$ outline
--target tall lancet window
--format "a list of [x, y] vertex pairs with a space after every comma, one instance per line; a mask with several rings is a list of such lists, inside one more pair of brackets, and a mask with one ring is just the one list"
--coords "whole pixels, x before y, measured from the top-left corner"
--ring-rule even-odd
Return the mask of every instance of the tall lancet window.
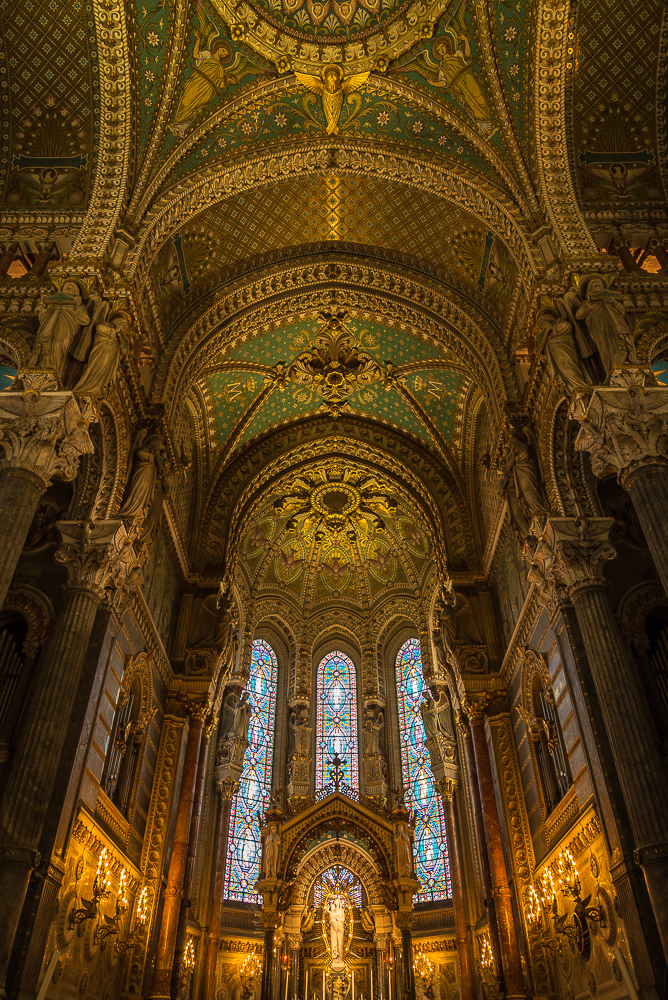
[[358, 745], [355, 668], [351, 660], [341, 652], [333, 651], [326, 655], [319, 665], [317, 675], [316, 783], [316, 789], [322, 789], [332, 784], [330, 762], [337, 753], [342, 762], [342, 789], [345, 793], [346, 786], [355, 790], [359, 788], [358, 765]]
[[249, 744], [245, 754], [239, 790], [232, 803], [229, 844], [225, 875], [225, 895], [228, 899], [249, 902], [262, 901], [253, 888], [260, 874], [261, 855], [260, 822], [258, 815], [263, 816], [268, 804], [271, 789], [277, 685], [277, 658], [271, 646], [262, 638], [253, 641], [249, 679], [247, 688], [251, 710], [248, 732]]
[[419, 902], [451, 898], [451, 886], [442, 801], [436, 790], [425, 741], [426, 737], [419, 706], [427, 689], [424, 681], [419, 640], [410, 638], [400, 649], [396, 659], [397, 694], [402, 763], [402, 773], [407, 805], [416, 815], [414, 849], [416, 875], [422, 886], [416, 897]]

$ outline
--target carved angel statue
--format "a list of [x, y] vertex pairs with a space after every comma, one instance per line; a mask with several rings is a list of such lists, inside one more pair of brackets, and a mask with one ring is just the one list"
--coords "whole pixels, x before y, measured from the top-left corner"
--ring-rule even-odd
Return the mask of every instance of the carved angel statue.
[[41, 304], [38, 308], [39, 324], [32, 351], [27, 363], [27, 367], [54, 371], [57, 378], [62, 380], [68, 360], [68, 353], [78, 332], [91, 321], [88, 312], [82, 302], [80, 286], [74, 280], [68, 280], [63, 283], [62, 289], [54, 294], [42, 296]]
[[335, 135], [339, 133], [338, 123], [343, 104], [344, 96], [349, 94], [363, 85], [369, 77], [370, 72], [354, 74], [345, 78], [342, 69], [338, 64], [330, 63], [323, 68], [322, 79], [312, 75], [295, 72], [295, 76], [300, 84], [308, 90], [320, 95], [322, 99], [324, 112], [327, 123], [326, 134]]

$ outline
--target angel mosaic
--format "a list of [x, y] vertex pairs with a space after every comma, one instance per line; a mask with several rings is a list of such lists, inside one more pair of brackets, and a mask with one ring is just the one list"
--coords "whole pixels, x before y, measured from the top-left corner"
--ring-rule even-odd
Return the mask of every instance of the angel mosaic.
[[250, 73], [267, 76], [271, 75], [269, 71], [252, 62], [241, 53], [235, 51], [227, 40], [220, 37], [219, 29], [207, 14], [202, 4], [198, 1], [197, 8], [199, 27], [195, 32], [196, 39], [193, 51], [195, 66], [193, 73], [186, 81], [171, 127], [174, 134], [182, 137], [199, 112], [206, 107], [218, 95], [224, 96], [229, 85], [239, 83], [244, 75]]
[[472, 68], [473, 60], [471, 45], [466, 33], [462, 31], [457, 34], [447, 32], [435, 40], [431, 45], [391, 72], [402, 74], [414, 72], [421, 76], [431, 85], [449, 93], [455, 101], [473, 121], [477, 131], [484, 137], [491, 137], [497, 128], [480, 82], [476, 73]]
[[323, 108], [327, 125], [325, 134], [336, 135], [339, 131], [339, 123], [344, 97], [361, 87], [369, 77], [370, 72], [360, 73], [345, 77], [343, 71], [339, 65], [332, 63], [325, 66], [322, 72], [321, 78], [307, 74], [295, 72], [295, 77], [302, 86], [322, 97]]

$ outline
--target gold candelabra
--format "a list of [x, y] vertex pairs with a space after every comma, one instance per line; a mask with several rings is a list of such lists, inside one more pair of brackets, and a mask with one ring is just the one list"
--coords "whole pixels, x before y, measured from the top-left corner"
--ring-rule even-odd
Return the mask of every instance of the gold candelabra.
[[247, 955], [240, 971], [240, 975], [242, 986], [242, 1000], [248, 1000], [255, 995], [255, 982], [260, 979], [261, 973], [261, 966], [257, 957], [253, 952]]
[[[579, 953], [585, 957], [589, 956], [591, 945], [589, 922], [604, 924], [604, 912], [600, 906], [590, 906], [591, 894], [583, 899], [581, 894], [582, 886], [574, 859], [570, 851], [566, 849], [559, 854], [556, 863], [556, 881], [551, 867], [547, 867], [537, 881], [538, 887], [531, 885], [525, 909], [528, 922], [535, 929], [541, 932], [541, 944], [555, 954], [561, 954], [562, 946], [559, 936], [570, 941]], [[559, 912], [557, 891], [574, 902], [573, 914]], [[550, 935], [548, 917], [552, 917], [554, 936]]]
[[418, 952], [413, 961], [413, 968], [415, 976], [421, 986], [423, 994], [430, 1000], [434, 1000], [433, 981], [434, 983], [434, 965], [424, 952]]
[[119, 955], [123, 954], [136, 944], [143, 933], [145, 929], [149, 914], [149, 889], [146, 885], [142, 890], [137, 900], [135, 914], [135, 926], [132, 932], [127, 935], [125, 939], [117, 941], [115, 947], [116, 953]]
[[100, 855], [92, 888], [92, 900], [81, 899], [81, 907], [74, 909], [70, 915], [69, 924], [71, 930], [89, 920], [94, 919], [98, 916], [100, 902], [109, 896], [110, 886], [108, 851], [105, 847]]
[[98, 925], [95, 931], [93, 940], [96, 944], [104, 941], [109, 937], [113, 935], [118, 935], [120, 931], [120, 922], [128, 909], [127, 882], [127, 871], [123, 868], [120, 875], [119, 888], [115, 906], [115, 912], [113, 916], [104, 915], [104, 923]]

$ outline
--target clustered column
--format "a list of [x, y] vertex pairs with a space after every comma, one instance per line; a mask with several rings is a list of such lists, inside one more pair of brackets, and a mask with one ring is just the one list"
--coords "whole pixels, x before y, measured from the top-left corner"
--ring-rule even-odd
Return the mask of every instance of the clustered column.
[[232, 802], [239, 788], [239, 782], [230, 777], [217, 782], [218, 801], [213, 850], [213, 886], [207, 942], [203, 1000], [215, 1000], [217, 952], [220, 942], [224, 895], [224, 883], [229, 833], [229, 827]]
[[503, 852], [502, 838], [484, 722], [484, 703], [480, 701], [468, 701], [462, 706], [469, 718], [474, 755], [480, 793], [481, 803], [495, 911], [496, 915], [506, 998], [525, 996], [525, 990], [517, 935], [513, 913], [511, 895]]
[[637, 863], [642, 866], [665, 954], [668, 960], [668, 777], [664, 760], [659, 755], [652, 721], [636, 667], [613, 612], [601, 570], [604, 563], [617, 555], [608, 538], [612, 518], [550, 518], [544, 526], [534, 553], [530, 579], [540, 588], [552, 588], [570, 598], [575, 610], [635, 841]]
[[166, 1000], [170, 997], [182, 892], [186, 870], [186, 865], [202, 736], [206, 717], [211, 709], [207, 701], [188, 705], [190, 721], [182, 778], [166, 887], [164, 893], [164, 903], [159, 935], [151, 998]]

